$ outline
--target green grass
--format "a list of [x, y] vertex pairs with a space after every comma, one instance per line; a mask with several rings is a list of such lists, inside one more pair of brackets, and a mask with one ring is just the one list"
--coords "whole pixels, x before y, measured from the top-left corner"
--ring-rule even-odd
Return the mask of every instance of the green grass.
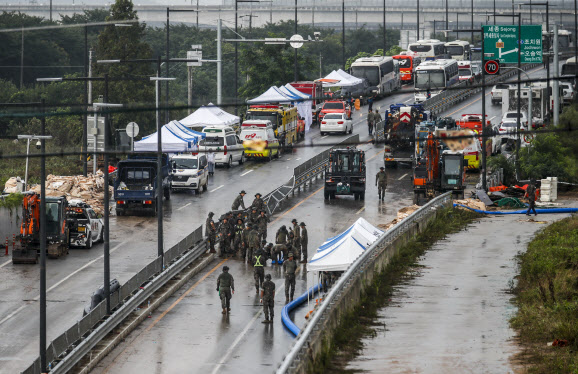
[[[529, 373], [578, 373], [578, 247], [578, 215], [551, 224], [538, 234], [529, 245], [527, 251], [519, 257], [520, 273], [517, 286], [515, 290], [518, 313], [511, 320], [512, 326], [517, 330], [524, 348], [524, 360], [530, 364]], [[557, 339], [569, 341], [569, 346], [560, 348], [547, 346], [547, 343]]]
[[388, 305], [394, 286], [402, 280], [413, 275], [419, 266], [417, 262], [420, 256], [436, 242], [451, 233], [459, 231], [481, 215], [476, 213], [460, 209], [447, 208], [442, 210], [436, 219], [430, 223], [426, 229], [403, 246], [397, 255], [392, 258], [388, 266], [374, 278], [373, 284], [368, 287], [362, 296], [360, 304], [342, 318], [340, 325], [333, 334], [331, 341], [325, 341], [323, 352], [319, 360], [309, 371], [315, 373], [347, 373], [352, 372], [344, 369], [348, 362], [355, 358], [363, 348], [362, 338], [375, 335], [377, 311]]

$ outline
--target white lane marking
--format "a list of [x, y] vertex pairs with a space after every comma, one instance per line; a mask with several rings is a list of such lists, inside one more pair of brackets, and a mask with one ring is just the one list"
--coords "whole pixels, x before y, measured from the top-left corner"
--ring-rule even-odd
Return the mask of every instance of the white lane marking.
[[296, 158], [295, 160], [297, 161], [301, 159], [302, 158]]
[[243, 176], [244, 176], [252, 172], [253, 172], [253, 170], [249, 170], [244, 173], [240, 175]]
[[189, 203], [188, 203], [185, 205], [177, 209], [176, 210], [178, 211], [183, 209], [192, 204], [190, 201]]
[[357, 216], [358, 215], [363, 211], [365, 210], [365, 206], [363, 207], [356, 212]]
[[291, 160], [293, 158], [287, 158], [287, 160]]
[[488, 120], [491, 121], [495, 118], [497, 117], [495, 116], [492, 117]]
[[220, 186], [210, 191], [210, 192], [214, 192], [223, 187], [224, 187], [224, 185], [220, 185]]
[[0, 268], [2, 268], [12, 262], [11, 261], [11, 260], [8, 261], [4, 263], [5, 264], [0, 265]]
[[413, 100], [413, 98], [411, 98], [405, 101], [403, 102], [406, 103], [407, 103]]
[[326, 136], [321, 137], [321, 139], [327, 138], [329, 135], [324, 135]]
[[407, 176], [409, 174], [407, 173], [403, 175], [399, 178], [397, 179], [400, 180]]
[[[237, 346], [241, 341], [255, 322], [260, 316], [262, 313], [262, 306], [259, 310], [245, 327], [241, 333], [237, 337], [229, 348], [226, 352], [222, 359], [218, 362], [216, 366], [211, 373], [214, 374], [218, 373], [220, 369], [225, 363], [229, 361], [230, 357], [233, 353]], [[284, 280], [278, 289], [280, 290], [284, 288]]]
[[[50, 292], [73, 276], [80, 272], [104, 257], [104, 255], [95, 258], [67, 276], [49, 288], [48, 288], [46, 292]], [[28, 301], [26, 304], [20, 307], [9, 315], [0, 321], [0, 325], [1, 325], [12, 317], [30, 304]], [[110, 250], [110, 253], [112, 253], [122, 246], [126, 244], [128, 240], [119, 244]], [[31, 299], [38, 302], [40, 295], [39, 295]]]

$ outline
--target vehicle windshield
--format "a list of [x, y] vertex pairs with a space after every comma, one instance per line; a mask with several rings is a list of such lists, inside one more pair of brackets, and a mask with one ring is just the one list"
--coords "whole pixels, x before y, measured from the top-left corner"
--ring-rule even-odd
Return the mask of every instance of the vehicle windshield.
[[88, 219], [88, 216], [86, 212], [83, 208], [82, 208], [71, 207], [67, 208], [67, 218], [78, 219]]
[[359, 171], [360, 165], [360, 153], [338, 153], [336, 159], [335, 164], [336, 168], [336, 171], [346, 172], [351, 171]]
[[183, 159], [175, 158], [177, 159], [173, 159], [175, 169], [197, 169], [198, 167], [198, 160], [196, 159], [187, 159], [181, 158]]
[[416, 52], [428, 52], [432, 49], [431, 45], [410, 45], [409, 48], [411, 51]]
[[576, 75], [576, 64], [572, 64], [566, 63], [562, 65], [562, 70], [561, 74], [562, 76], [567, 75]]
[[55, 234], [59, 232], [59, 208], [58, 203], [46, 203], [46, 221], [47, 219], [46, 226], [47, 234]]
[[460, 166], [461, 160], [458, 158], [446, 158], [445, 161], [444, 169], [445, 175], [450, 176], [458, 176], [460, 173]]
[[502, 125], [502, 127], [509, 127], [507, 128], [513, 127], [517, 127], [517, 123], [515, 122], [504, 122]]
[[396, 59], [398, 62], [400, 69], [405, 68], [405, 69], [410, 68], [411, 68], [411, 59], [409, 58], [400, 58]]
[[335, 114], [328, 114], [323, 118], [326, 119], [343, 119], [343, 115], [341, 114], [337, 114], [333, 113]]
[[208, 136], [203, 140], [201, 140], [200, 145], [205, 146], [223, 146], [224, 144], [224, 137], [212, 136]]
[[428, 88], [432, 89], [439, 88], [445, 88], [445, 81], [444, 72], [440, 70], [420, 70], [416, 72], [415, 85], [416, 88], [424, 88], [422, 89]]
[[461, 46], [447, 46], [447, 45], [445, 46], [447, 53], [451, 56], [456, 56], [463, 55], [464, 51], [463, 47]]
[[469, 69], [459, 69], [459, 75], [460, 77], [467, 76], [471, 76], [472, 74], [471, 70]]
[[519, 116], [518, 117], [518, 113], [516, 112], [509, 112], [508, 114], [507, 112], [505, 118], [523, 118], [524, 114], [522, 113], [521, 112]]
[[344, 109], [344, 107], [343, 103], [325, 103], [325, 104], [323, 107], [324, 111], [326, 109], [332, 110], [339, 109]]
[[379, 85], [380, 77], [379, 68], [375, 66], [352, 66], [352, 75], [358, 78], [366, 79], [370, 86], [375, 86]]
[[270, 121], [275, 127], [277, 124], [277, 114], [273, 113], [253, 112], [248, 111], [247, 114], [246, 120], [266, 120]]

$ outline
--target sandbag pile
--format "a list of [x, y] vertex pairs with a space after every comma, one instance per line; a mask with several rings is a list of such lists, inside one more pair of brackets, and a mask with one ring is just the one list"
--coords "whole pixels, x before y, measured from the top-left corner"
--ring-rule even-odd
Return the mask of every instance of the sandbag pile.
[[19, 179], [19, 177], [17, 180], [17, 177], [11, 177], [6, 181], [3, 193], [8, 194], [13, 193], [20, 192], [18, 189], [17, 183]]
[[481, 201], [477, 199], [474, 199], [469, 198], [465, 199], [459, 200], [454, 200], [453, 203], [458, 204], [464, 205], [470, 208], [481, 210], [485, 211], [487, 208], [485, 204]]
[[391, 228], [393, 226], [397, 224], [407, 217], [420, 208], [420, 206], [416, 205], [412, 205], [412, 206], [401, 208], [397, 213], [397, 217], [393, 220], [390, 222], [386, 224], [379, 224], [378, 227], [387, 230]]
[[[104, 214], [104, 209], [103, 205], [104, 199], [104, 176], [103, 172], [99, 170], [95, 175], [89, 173], [87, 177], [81, 176], [64, 176], [48, 175], [46, 182], [46, 196], [66, 196], [67, 200], [80, 199], [89, 204], [97, 214]], [[40, 194], [40, 184], [29, 189]], [[110, 197], [112, 198], [113, 194], [113, 188], [109, 186]]]

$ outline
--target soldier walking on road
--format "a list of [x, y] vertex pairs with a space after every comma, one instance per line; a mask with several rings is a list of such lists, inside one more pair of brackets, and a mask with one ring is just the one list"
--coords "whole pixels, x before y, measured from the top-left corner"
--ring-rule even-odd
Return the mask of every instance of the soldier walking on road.
[[246, 209], [245, 206], [244, 201], [243, 199], [246, 193], [243, 189], [235, 199], [233, 203], [231, 208], [233, 211], [238, 210], [239, 206], [240, 207], [244, 210]]
[[230, 267], [227, 266], [223, 266], [223, 272], [219, 276], [217, 280], [217, 290], [219, 294], [221, 300], [222, 310], [222, 314], [225, 314], [230, 311], [230, 300], [234, 291], [234, 279], [232, 275], [228, 273]]
[[258, 232], [261, 240], [266, 242], [267, 234], [267, 225], [270, 221], [269, 217], [267, 216], [265, 211], [261, 210], [259, 215], [256, 221], [257, 225]]
[[210, 250], [209, 253], [216, 253], [215, 248], [216, 239], [217, 235], [217, 230], [213, 220], [210, 220], [208, 225], [209, 225], [207, 230], [208, 234], [208, 238], [209, 246]]
[[259, 292], [259, 288], [263, 285], [264, 279], [264, 265], [266, 262], [266, 256], [262, 249], [259, 248], [253, 256], [254, 275], [256, 291], [257, 295]]
[[[274, 256], [272, 262], [274, 265], [277, 261], [280, 265], [282, 263], [281, 259], [282, 255], [286, 254], [288, 232], [285, 225], [282, 225], [276, 234], [276, 244], [274, 248]], [[282, 257], [285, 258], [285, 256]]]
[[221, 257], [225, 257], [223, 256], [230, 251], [231, 243], [231, 234], [230, 227], [228, 223], [228, 219], [224, 218], [219, 230], [220, 243], [219, 245], [220, 247]]
[[210, 236], [210, 222], [214, 220], [213, 219], [214, 213], [213, 212], [209, 212], [206, 220], [205, 229], [205, 236], [208, 237]]
[[536, 192], [535, 179], [531, 178], [530, 182], [526, 190], [525, 196], [529, 199], [529, 204], [528, 209], [525, 215], [530, 216], [530, 212], [533, 211], [535, 216], [537, 216], [537, 213], [535, 209]]
[[294, 293], [295, 289], [295, 275], [297, 268], [297, 263], [293, 259], [293, 254], [291, 251], [288, 255], [288, 260], [283, 263], [283, 267], [285, 272], [285, 288], [286, 304], [293, 300]]
[[379, 115], [379, 110], [376, 109], [374, 115], [374, 124], [377, 125], [377, 123], [381, 122], [383, 120], [380, 114]]
[[308, 259], [307, 247], [308, 243], [308, 235], [306, 227], [306, 224], [303, 222], [300, 223], [301, 229], [301, 248], [302, 258], [301, 263], [307, 263]]
[[252, 227], [254, 226], [250, 223], [246, 225], [248, 226], [250, 230], [248, 233], [249, 236], [247, 242], [248, 240], [248, 246], [247, 263], [252, 263], [253, 255], [253, 253], [257, 251], [260, 247], [260, 243], [259, 238], [257, 231]]
[[376, 178], [376, 186], [378, 186], [378, 195], [379, 199], [383, 201], [385, 195], [385, 191], [387, 187], [387, 175], [384, 170], [384, 167], [380, 167], [380, 171], [377, 173]]
[[374, 122], [374, 115], [371, 109], [369, 109], [367, 117], [368, 131], [370, 136], [372, 135]]
[[243, 220], [239, 218], [235, 227], [234, 246], [233, 244], [234, 250], [233, 248], [234, 253], [241, 253], [243, 245], [243, 235], [244, 227]]
[[265, 277], [265, 282], [263, 282], [262, 287], [261, 296], [261, 300], [260, 300], [263, 305], [265, 317], [264, 323], [272, 323], [274, 316], [274, 306], [275, 288], [275, 284], [271, 280], [271, 275], [267, 274]]

